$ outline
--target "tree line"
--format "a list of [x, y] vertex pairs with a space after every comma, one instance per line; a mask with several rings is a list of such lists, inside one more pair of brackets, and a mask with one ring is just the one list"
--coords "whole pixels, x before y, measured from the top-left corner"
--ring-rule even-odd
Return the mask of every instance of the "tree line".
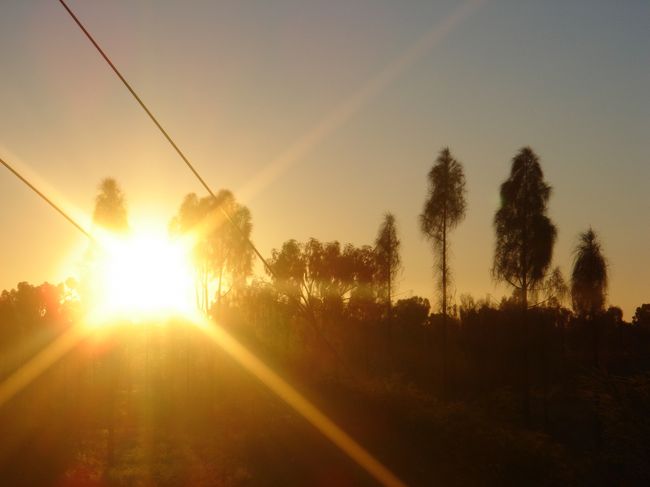
[[[302, 242], [291, 239], [269, 253], [266, 275], [253, 275], [254, 254], [248, 242], [253, 228], [251, 212], [228, 190], [221, 190], [215, 198], [187, 194], [169, 224], [170, 236], [192, 235], [197, 307], [274, 365], [306, 380], [358, 381], [403, 390], [410, 387], [438, 400], [467, 404], [530, 429], [538, 429], [578, 452], [597, 447], [608, 463], [630, 466], [610, 446], [620, 439], [622, 413], [634, 418], [644, 400], [612, 407], [612, 377], [628, 380], [650, 372], [650, 304], [641, 304], [628, 324], [619, 307], [607, 306], [608, 264], [598, 235], [591, 227], [580, 233], [573, 254], [573, 264], [568, 281], [552, 262], [557, 229], [547, 213], [552, 190], [544, 177], [540, 161], [531, 148], [523, 148], [514, 156], [509, 174], [500, 187], [500, 202], [493, 219], [495, 242], [492, 269], [494, 279], [509, 286], [513, 293], [498, 301], [462, 294], [457, 302], [452, 299], [453, 271], [449, 258], [453, 232], [462, 222], [467, 212], [464, 166], [444, 147], [427, 174], [428, 191], [419, 216], [420, 231], [430, 241], [434, 262], [435, 304], [420, 296], [396, 299], [396, 279], [402, 266], [398, 223], [392, 213], [384, 214], [373, 242], [362, 246], [312, 238]], [[0, 295], [0, 375], [4, 377], [82, 316], [84, 284], [71, 279], [59, 285], [22, 283]], [[146, 355], [148, 367], [158, 362], [160, 376], [174, 377], [174, 389], [186, 396], [210, 390], [209, 401], [216, 400], [213, 375], [220, 373], [208, 350], [179, 336], [174, 340], [132, 349]], [[130, 226], [125, 196], [116, 181], [108, 178], [100, 184], [93, 215], [94, 224], [111, 231], [128, 233]], [[627, 382], [618, 392], [623, 399], [634, 387]], [[91, 370], [110, 370], [104, 357]], [[139, 362], [121, 357], [127, 368]]]

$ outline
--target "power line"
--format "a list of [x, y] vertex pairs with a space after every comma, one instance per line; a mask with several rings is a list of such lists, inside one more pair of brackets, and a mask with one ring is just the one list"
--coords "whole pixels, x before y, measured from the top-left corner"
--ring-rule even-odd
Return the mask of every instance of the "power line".
[[0, 163], [6, 167], [11, 172], [21, 181], [40, 197], [69, 222], [91, 240], [94, 240], [94, 237], [59, 206], [38, 189], [27, 179], [17, 171], [17, 170], [0, 157]]
[[[228, 353], [239, 360], [249, 372], [253, 373], [281, 398], [283, 399], [338, 447], [371, 475], [385, 485], [404, 485], [398, 478], [334, 423], [266, 366], [258, 359], [254, 362], [241, 360], [240, 356], [256, 358], [235, 341], [215, 328], [210, 330], [209, 336], [223, 345], [224, 340], [229, 346], [224, 348]], [[0, 406], [23, 389], [56, 361], [78, 344], [79, 340], [83, 338], [84, 328], [72, 328], [39, 353], [0, 384]], [[0, 163], [76, 228], [92, 241], [94, 237], [60, 207], [56, 204], [6, 161], [0, 158]], [[336, 353], [327, 340], [328, 345]]]
[[[58, 0], [88, 39], [124, 85], [187, 166], [205, 189], [212, 197], [216, 199], [215, 194], [193, 165], [143, 101], [90, 33], [81, 22], [64, 0]], [[252, 241], [243, 231], [223, 206], [219, 206], [219, 209], [225, 218], [237, 231], [248, 244], [263, 264], [268, 272], [275, 279], [279, 279], [277, 274]], [[305, 310], [312, 315], [310, 321], [314, 329], [339, 362], [343, 364], [349, 372], [349, 369], [336, 349], [326, 338], [316, 324], [310, 299], [308, 295], [303, 294], [303, 286], [301, 286], [301, 296], [304, 301]]]
[[[212, 197], [216, 199], [215, 194], [193, 165], [143, 101], [89, 32], [74, 13], [68, 6], [64, 0], [58, 0], [86, 36], [113, 71], [146, 113], [183, 161], [205, 189]], [[277, 277], [273, 269], [257, 248], [252, 241], [237, 224], [225, 208], [220, 205], [219, 209], [228, 222], [235, 227], [237, 231], [246, 241], [268, 271], [274, 278]]]

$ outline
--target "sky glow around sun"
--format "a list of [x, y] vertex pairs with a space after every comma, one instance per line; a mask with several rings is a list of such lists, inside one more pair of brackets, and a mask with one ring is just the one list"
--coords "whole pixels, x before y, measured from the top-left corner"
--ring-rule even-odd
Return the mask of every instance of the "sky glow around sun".
[[184, 239], [171, 239], [165, 232], [134, 232], [124, 236], [105, 234], [99, 238], [99, 245], [92, 258], [93, 271], [91, 279], [91, 323], [102, 323], [125, 319], [135, 322], [176, 317], [190, 317], [196, 312], [194, 286], [194, 276], [191, 260], [191, 243]]

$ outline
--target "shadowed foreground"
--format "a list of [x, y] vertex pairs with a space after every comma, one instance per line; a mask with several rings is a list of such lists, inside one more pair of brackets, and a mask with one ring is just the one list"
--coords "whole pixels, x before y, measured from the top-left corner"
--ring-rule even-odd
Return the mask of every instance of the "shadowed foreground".
[[[294, 412], [201, 335], [196, 329], [172, 325], [115, 329], [99, 338], [91, 337], [1, 410], [0, 421], [3, 440], [0, 452], [0, 475], [6, 485], [375, 485], [371, 478]], [[531, 431], [523, 428], [517, 414], [517, 399], [506, 386], [482, 395], [480, 401], [469, 397], [443, 402], [397, 375], [382, 379], [368, 374], [350, 379], [324, 355], [320, 357], [289, 353], [291, 345], [285, 342], [282, 352], [243, 329], [231, 329], [294, 384], [406, 482], [413, 485], [538, 484], [578, 483], [606, 484], [615, 477], [637, 482], [649, 475], [643, 461], [649, 422], [644, 418], [650, 404], [650, 382], [645, 375], [626, 379], [596, 374], [576, 376], [564, 389], [558, 389], [550, 403], [552, 423], [544, 433], [541, 426]], [[593, 436], [596, 417], [600, 425], [601, 445]], [[320, 358], [324, 366], [317, 368], [307, 365]], [[602, 397], [597, 404], [593, 401], [594, 390]], [[535, 417], [542, 418], [542, 411], [533, 411]]]

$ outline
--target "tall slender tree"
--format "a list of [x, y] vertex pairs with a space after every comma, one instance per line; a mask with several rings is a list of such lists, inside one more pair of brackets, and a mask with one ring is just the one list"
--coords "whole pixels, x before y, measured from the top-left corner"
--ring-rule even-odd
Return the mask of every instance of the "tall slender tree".
[[599, 367], [599, 349], [598, 316], [604, 309], [608, 283], [607, 262], [602, 252], [601, 245], [595, 232], [591, 228], [579, 235], [578, 243], [574, 251], [574, 259], [571, 280], [571, 293], [573, 308], [577, 315], [591, 324], [593, 340], [593, 355], [595, 367]]
[[394, 282], [401, 265], [401, 260], [399, 252], [401, 243], [397, 235], [396, 221], [394, 215], [389, 212], [384, 215], [383, 221], [379, 229], [377, 237], [375, 241], [375, 251], [377, 263], [376, 267], [377, 279], [381, 296], [385, 301], [387, 312], [387, 336], [390, 341], [391, 336], [392, 314], [392, 300], [394, 288]]
[[523, 326], [522, 355], [522, 373], [523, 411], [525, 422], [530, 424], [529, 383], [529, 366], [528, 353], [529, 347], [528, 316], [528, 304], [529, 292], [536, 289], [542, 283], [551, 263], [553, 248], [556, 237], [556, 228], [546, 214], [548, 201], [551, 194], [551, 188], [544, 180], [544, 176], [537, 155], [528, 147], [523, 147], [513, 160], [509, 178], [500, 187], [501, 205], [495, 214], [494, 223], [496, 234], [496, 244], [494, 257], [493, 276], [498, 280], [504, 281], [513, 287], [521, 305]]
[[[129, 232], [128, 215], [125, 196], [117, 181], [112, 178], [104, 178], [98, 186], [98, 192], [95, 198], [95, 205], [93, 211], [93, 225], [98, 229], [114, 235], [119, 234], [123, 235]], [[95, 238], [89, 242], [84, 261], [84, 268], [80, 286], [78, 290], [82, 297], [81, 302], [90, 307], [102, 294], [100, 280], [95, 278], [107, 254], [107, 248]]]
[[[129, 227], [126, 204], [124, 195], [116, 180], [111, 178], [104, 178], [99, 185], [99, 192], [95, 199], [95, 205], [93, 215], [93, 224], [115, 233], [128, 233]], [[107, 462], [110, 466], [114, 462], [115, 441], [115, 430], [116, 396], [115, 391], [118, 383], [119, 365], [122, 351], [121, 347], [117, 347], [104, 357], [103, 367], [106, 378], [107, 390], [112, 391], [107, 398], [108, 415], [107, 428], [108, 432], [107, 445]], [[93, 242], [90, 249], [89, 260], [91, 264], [96, 262], [98, 255], [104, 251]]]
[[449, 244], [449, 232], [453, 229], [463, 220], [466, 211], [465, 188], [465, 178], [462, 164], [453, 157], [448, 148], [443, 148], [440, 152], [428, 175], [428, 193], [420, 219], [421, 230], [428, 239], [433, 243], [434, 253], [440, 272], [439, 286], [441, 294], [441, 309], [443, 317], [443, 368], [443, 386], [446, 390], [448, 377], [447, 354], [447, 330], [449, 295], [448, 288], [451, 279], [448, 256]]

